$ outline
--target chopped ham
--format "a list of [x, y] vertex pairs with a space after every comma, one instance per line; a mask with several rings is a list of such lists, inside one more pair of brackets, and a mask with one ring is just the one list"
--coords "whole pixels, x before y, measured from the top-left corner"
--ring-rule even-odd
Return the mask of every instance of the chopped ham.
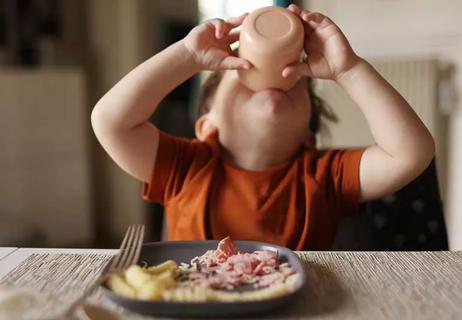
[[217, 250], [215, 251], [215, 255], [218, 261], [221, 262], [225, 261], [230, 257], [237, 254], [239, 252], [237, 248], [231, 238], [228, 236], [219, 242]]
[[183, 268], [189, 279], [195, 284], [216, 289], [233, 289], [239, 286], [252, 284], [254, 286], [260, 288], [267, 287], [271, 285], [284, 282], [294, 271], [287, 262], [279, 264], [277, 257], [277, 253], [269, 250], [248, 253], [240, 252], [230, 237], [227, 237], [219, 242], [217, 249], [207, 251], [204, 255], [194, 258], [188, 266]]

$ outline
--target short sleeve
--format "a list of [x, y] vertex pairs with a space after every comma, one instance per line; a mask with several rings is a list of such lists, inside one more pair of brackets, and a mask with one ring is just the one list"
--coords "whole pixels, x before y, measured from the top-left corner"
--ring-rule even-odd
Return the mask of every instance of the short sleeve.
[[361, 189], [359, 172], [361, 159], [364, 149], [358, 149], [356, 150], [330, 150], [319, 159], [318, 169], [321, 169], [326, 187], [327, 197], [334, 201], [341, 215], [352, 215], [357, 213]]
[[159, 130], [159, 143], [151, 180], [149, 183], [143, 183], [142, 188], [142, 199], [163, 204], [167, 203], [173, 197], [180, 193], [186, 182], [194, 173], [193, 171], [205, 164], [210, 157], [211, 152], [208, 149], [205, 144], [199, 141], [176, 137]]

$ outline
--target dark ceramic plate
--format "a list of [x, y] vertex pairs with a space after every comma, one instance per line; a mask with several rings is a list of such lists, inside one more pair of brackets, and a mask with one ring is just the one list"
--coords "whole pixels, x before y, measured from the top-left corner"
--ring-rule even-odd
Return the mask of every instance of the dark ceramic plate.
[[[151, 301], [136, 300], [119, 296], [103, 286], [103, 293], [111, 300], [117, 304], [133, 311], [140, 313], [160, 316], [183, 317], [226, 317], [247, 316], [269, 312], [293, 300], [296, 295], [301, 291], [306, 282], [306, 278], [302, 262], [294, 252], [286, 248], [261, 242], [245, 241], [234, 241], [241, 252], [252, 252], [256, 250], [268, 250], [277, 251], [279, 261], [288, 262], [296, 272], [300, 274], [300, 280], [295, 290], [283, 296], [261, 301], [256, 301], [229, 303], [223, 302], [200, 302], [196, 303]], [[208, 250], [213, 250], [217, 248], [218, 241], [172, 241], [166, 242], [148, 243], [143, 245], [141, 253], [140, 262], [145, 262], [149, 265], [153, 265], [161, 263], [167, 260], [174, 260], [179, 264], [182, 262], [189, 263], [192, 258], [202, 255]]]

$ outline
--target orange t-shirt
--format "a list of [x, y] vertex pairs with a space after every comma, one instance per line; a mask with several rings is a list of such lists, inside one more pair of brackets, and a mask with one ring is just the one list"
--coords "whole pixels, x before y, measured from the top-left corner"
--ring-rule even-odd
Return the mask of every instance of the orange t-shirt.
[[363, 150], [353, 150], [349, 151], [333, 150], [321, 153], [313, 149], [303, 149], [291, 160], [281, 165], [262, 171], [249, 171], [237, 167], [222, 157], [216, 135], [205, 142], [179, 138], [160, 132], [157, 156], [151, 183], [144, 183], [142, 192], [144, 199], [163, 204], [167, 213], [168, 240], [190, 240], [221, 239], [227, 236], [237, 240], [251, 240], [268, 242], [288, 247], [295, 250], [328, 250], [332, 244], [339, 218], [356, 212], [360, 190], [359, 181], [359, 164]]

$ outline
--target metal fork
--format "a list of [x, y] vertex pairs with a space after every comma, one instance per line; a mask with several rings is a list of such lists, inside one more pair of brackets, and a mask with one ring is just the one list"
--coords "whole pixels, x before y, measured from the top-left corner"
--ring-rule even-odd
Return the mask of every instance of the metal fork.
[[130, 225], [127, 231], [117, 254], [114, 259], [110, 262], [109, 266], [104, 273], [106, 276], [110, 274], [117, 273], [124, 271], [130, 266], [137, 263], [139, 258], [144, 236], [144, 225]]
[[130, 225], [127, 230], [124, 237], [118, 252], [105, 268], [103, 272], [95, 282], [84, 291], [83, 295], [72, 304], [66, 311], [63, 317], [70, 317], [92, 292], [105, 282], [111, 274], [119, 273], [125, 271], [128, 267], [137, 263], [139, 258], [143, 241], [145, 226], [143, 225]]

